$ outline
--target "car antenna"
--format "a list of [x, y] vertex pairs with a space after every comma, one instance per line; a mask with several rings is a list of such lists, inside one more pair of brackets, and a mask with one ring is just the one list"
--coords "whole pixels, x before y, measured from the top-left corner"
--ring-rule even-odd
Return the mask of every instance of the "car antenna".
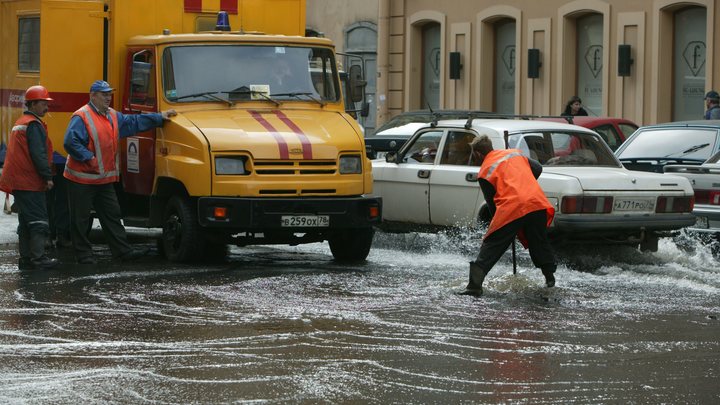
[[430, 104], [426, 100], [426, 103], [430, 112], [432, 117], [432, 122], [431, 120], [430, 126], [433, 128], [437, 127], [439, 116], [433, 110]]

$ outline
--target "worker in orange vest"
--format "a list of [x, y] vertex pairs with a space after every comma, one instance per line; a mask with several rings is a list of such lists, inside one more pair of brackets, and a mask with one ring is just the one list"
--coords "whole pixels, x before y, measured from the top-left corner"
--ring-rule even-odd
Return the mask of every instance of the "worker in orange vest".
[[14, 195], [15, 203], [18, 208], [19, 264], [20, 269], [46, 269], [54, 267], [58, 264], [57, 259], [49, 258], [45, 251], [46, 243], [49, 233], [49, 223], [45, 192], [53, 187], [52, 174], [52, 160], [53, 148], [51, 140], [47, 135], [47, 126], [42, 119], [48, 111], [48, 102], [53, 100], [44, 86], [37, 85], [27, 89], [25, 93], [25, 104], [27, 109], [15, 123], [10, 134], [4, 167], [0, 179], [0, 189]]
[[480, 135], [471, 142], [472, 154], [482, 164], [477, 178], [493, 218], [483, 239], [479, 254], [475, 261], [470, 263], [469, 284], [461, 294], [479, 296], [483, 294], [482, 285], [485, 277], [518, 235], [528, 248], [534, 265], [540, 269], [545, 277], [547, 287], [553, 287], [555, 283], [554, 273], [556, 269], [555, 257], [547, 235], [547, 228], [550, 224], [554, 215], [554, 210], [537, 181], [542, 171], [541, 164], [522, 155], [521, 151], [516, 149], [494, 150], [491, 141], [487, 135]]
[[90, 224], [91, 210], [95, 211], [114, 258], [124, 261], [136, 260], [147, 253], [148, 249], [135, 249], [128, 243], [126, 232], [121, 220], [121, 212], [114, 186], [120, 177], [120, 166], [117, 160], [119, 139], [162, 126], [164, 121], [177, 114], [171, 109], [161, 113], [133, 114], [123, 114], [114, 110], [110, 106], [114, 89], [106, 81], [98, 80], [91, 84], [89, 95], [89, 102], [73, 114], [65, 134], [64, 147], [68, 154], [65, 168], [64, 177], [69, 180], [67, 185], [71, 219], [70, 232], [77, 262], [81, 264], [95, 264], [96, 260], [92, 257], [92, 247], [87, 235], [87, 230]]

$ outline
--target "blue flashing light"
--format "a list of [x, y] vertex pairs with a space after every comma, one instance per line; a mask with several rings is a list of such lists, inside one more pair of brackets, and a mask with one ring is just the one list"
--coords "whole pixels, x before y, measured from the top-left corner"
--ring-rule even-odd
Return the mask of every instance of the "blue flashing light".
[[215, 29], [218, 31], [230, 31], [230, 26], [228, 13], [225, 11], [219, 11], [217, 17], [216, 25]]

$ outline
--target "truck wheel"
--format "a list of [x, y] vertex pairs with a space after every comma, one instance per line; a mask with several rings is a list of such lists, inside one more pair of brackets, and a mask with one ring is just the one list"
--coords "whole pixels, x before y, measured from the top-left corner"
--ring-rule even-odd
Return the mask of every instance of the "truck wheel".
[[374, 234], [374, 229], [371, 228], [358, 230], [358, 229], [341, 231], [334, 234], [328, 240], [331, 251], [336, 261], [345, 262], [359, 262], [364, 261], [367, 257], [371, 247]]
[[162, 239], [162, 250], [167, 259], [174, 262], [187, 262], [192, 261], [202, 256], [204, 248], [203, 240], [200, 237], [199, 226], [196, 215], [191, 203], [188, 198], [177, 196], [173, 196], [169, 201], [165, 211], [163, 224]]

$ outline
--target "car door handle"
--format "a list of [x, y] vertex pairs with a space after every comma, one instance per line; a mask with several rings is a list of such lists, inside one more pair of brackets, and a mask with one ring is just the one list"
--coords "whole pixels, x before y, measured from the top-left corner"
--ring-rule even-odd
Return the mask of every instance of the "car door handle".
[[478, 180], [477, 173], [467, 173], [465, 177], [465, 180], [469, 182], [475, 182]]
[[430, 176], [431, 171], [423, 169], [418, 171], [417, 176], [420, 178], [429, 178]]

